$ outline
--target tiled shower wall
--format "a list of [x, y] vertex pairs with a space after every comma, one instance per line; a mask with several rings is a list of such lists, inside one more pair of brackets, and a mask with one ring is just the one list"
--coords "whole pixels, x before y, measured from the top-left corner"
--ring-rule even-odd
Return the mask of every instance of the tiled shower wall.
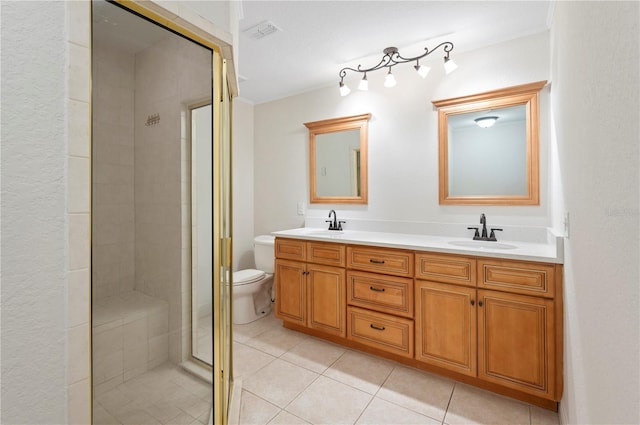
[[[169, 304], [169, 357], [172, 362], [179, 362], [187, 358], [190, 316], [190, 198], [190, 151], [187, 138], [187, 106], [211, 97], [211, 52], [180, 37], [170, 37], [143, 51], [136, 54], [135, 143], [135, 289], [148, 295], [166, 300]], [[159, 116], [159, 123], [147, 125], [147, 118], [155, 115]]]
[[134, 211], [134, 55], [109, 46], [100, 44], [96, 41], [93, 48], [94, 59], [93, 146], [93, 232], [92, 236], [93, 254], [93, 298], [98, 299], [123, 293], [134, 289], [135, 268]]

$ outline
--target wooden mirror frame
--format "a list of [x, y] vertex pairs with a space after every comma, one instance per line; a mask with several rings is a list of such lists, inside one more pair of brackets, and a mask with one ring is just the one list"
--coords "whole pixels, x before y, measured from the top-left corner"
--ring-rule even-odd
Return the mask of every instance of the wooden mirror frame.
[[[305, 123], [304, 124], [309, 130], [309, 159], [310, 203], [360, 204], [367, 204], [368, 200], [368, 164], [367, 157], [368, 135], [368, 124], [371, 114], [366, 114], [337, 118]], [[331, 133], [359, 129], [360, 143], [360, 196], [318, 196], [316, 186], [316, 135]]]
[[[439, 204], [444, 205], [540, 205], [539, 190], [539, 92], [546, 84], [547, 80], [466, 96], [435, 101], [431, 102], [438, 110], [439, 154]], [[459, 114], [514, 106], [525, 105], [527, 120], [526, 124], [527, 180], [528, 193], [524, 195], [486, 196], [453, 196], [449, 195], [448, 120], [448, 116]]]

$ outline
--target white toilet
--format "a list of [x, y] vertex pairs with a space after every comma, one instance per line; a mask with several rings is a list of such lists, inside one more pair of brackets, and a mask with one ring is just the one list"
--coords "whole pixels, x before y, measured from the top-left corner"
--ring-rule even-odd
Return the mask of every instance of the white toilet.
[[272, 306], [272, 294], [274, 263], [274, 237], [269, 235], [261, 235], [254, 238], [254, 256], [257, 269], [249, 269], [233, 272], [233, 324], [244, 324], [252, 322], [270, 313]]

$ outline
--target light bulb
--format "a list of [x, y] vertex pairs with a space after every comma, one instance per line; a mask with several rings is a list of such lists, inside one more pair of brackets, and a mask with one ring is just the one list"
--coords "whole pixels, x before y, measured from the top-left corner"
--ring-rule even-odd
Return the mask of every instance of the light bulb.
[[397, 84], [395, 78], [391, 73], [391, 69], [389, 67], [389, 71], [386, 77], [385, 76], [384, 87], [388, 88], [393, 87]]
[[430, 67], [423, 65], [415, 65], [414, 67], [416, 70], [419, 76], [420, 76], [424, 79], [427, 76], [431, 69]]
[[340, 95], [343, 96], [347, 96], [350, 92], [350, 90], [347, 85], [342, 82], [339, 83], [340, 91]]
[[444, 66], [446, 74], [448, 74], [458, 68], [458, 67], [453, 60], [451, 60], [447, 55], [444, 59]]
[[359, 90], [366, 91], [368, 90], [368, 82], [366, 74], [364, 74], [364, 76], [360, 82], [358, 88]]

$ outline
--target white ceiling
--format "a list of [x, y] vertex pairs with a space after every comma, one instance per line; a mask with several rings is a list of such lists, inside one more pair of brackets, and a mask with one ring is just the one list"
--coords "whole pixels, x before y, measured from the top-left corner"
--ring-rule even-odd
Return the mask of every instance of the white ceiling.
[[[548, 0], [532, 1], [404, 1], [378, 0], [348, 1], [313, 0], [298, 1], [244, 0], [235, 3], [241, 13], [238, 62], [240, 97], [256, 104], [278, 99], [322, 87], [338, 86], [340, 69], [346, 66], [371, 67], [380, 61], [383, 49], [390, 46], [398, 47], [403, 57], [414, 57], [423, 53], [425, 47], [431, 49], [443, 41], [452, 41], [455, 46], [451, 54], [453, 60], [458, 53], [547, 30], [553, 2]], [[102, 39], [134, 52], [154, 43], [167, 34], [156, 26], [103, 1], [94, 1], [94, 30]], [[260, 39], [252, 39], [243, 31], [264, 21], [270, 21], [281, 30]], [[428, 61], [442, 61], [442, 49], [430, 56]]]
[[[458, 53], [547, 30], [552, 1], [546, 1], [304, 1], [263, 1], [242, 1], [241, 8], [239, 51], [240, 97], [256, 104], [331, 85], [338, 85], [340, 69], [346, 66], [374, 66], [381, 58], [383, 49], [390, 46], [398, 47], [402, 56], [415, 57], [422, 53], [425, 47], [432, 48], [443, 41], [452, 41], [455, 46], [451, 54], [453, 60]], [[243, 31], [266, 20], [282, 30], [260, 39], [252, 39]], [[432, 55], [442, 62], [442, 50]]]

